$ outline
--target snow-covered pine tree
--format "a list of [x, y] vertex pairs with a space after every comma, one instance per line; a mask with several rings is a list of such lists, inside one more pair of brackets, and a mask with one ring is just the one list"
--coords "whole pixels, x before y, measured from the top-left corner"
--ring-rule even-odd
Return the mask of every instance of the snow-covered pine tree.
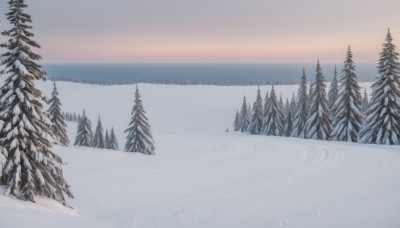
[[287, 98], [286, 101], [284, 109], [285, 118], [289, 113], [290, 111], [290, 105], [289, 98]]
[[241, 127], [240, 116], [239, 111], [237, 110], [234, 123], [234, 131], [239, 131]]
[[312, 103], [312, 95], [314, 92], [314, 83], [312, 82], [310, 82], [308, 95], [309, 103], [310, 107]]
[[269, 93], [267, 90], [266, 95], [264, 100], [263, 113], [263, 119], [267, 118], [266, 117], [265, 114], [266, 116], [266, 110], [268, 106], [269, 100]]
[[292, 137], [307, 138], [307, 132], [306, 123], [308, 118], [309, 112], [309, 97], [307, 94], [307, 79], [304, 67], [303, 69], [303, 73], [302, 74], [297, 96], [296, 106], [293, 118], [294, 118], [293, 123], [293, 128], [291, 136]]
[[338, 97], [339, 85], [338, 86], [337, 75], [337, 69], [335, 64], [334, 75], [334, 76], [330, 85], [328, 96], [328, 103], [330, 114], [331, 119], [332, 121], [335, 116], [335, 112], [334, 105]]
[[285, 113], [285, 106], [283, 100], [282, 93], [280, 93], [279, 103], [278, 104], [280, 109], [283, 113], [284, 115]]
[[110, 138], [109, 134], [108, 129], [106, 129], [105, 136], [105, 147], [106, 149], [110, 149]]
[[[142, 153], [148, 155], [155, 155], [155, 144], [152, 135], [150, 127], [146, 113], [143, 107], [141, 98], [138, 87], [137, 85], [136, 88], [134, 104], [131, 115], [131, 121], [128, 127], [124, 133], [128, 133], [127, 140], [125, 146], [125, 152], [133, 152]], [[112, 140], [112, 134], [111, 136], [110, 140]], [[112, 130], [111, 134], [114, 132]]]
[[93, 147], [93, 134], [92, 127], [90, 119], [86, 116], [85, 111], [84, 109], [83, 112], [83, 113], [79, 121], [77, 131], [77, 136], [76, 136], [74, 145], [77, 146], [89, 147]]
[[282, 136], [284, 132], [284, 122], [283, 124], [284, 115], [279, 105], [279, 103], [275, 94], [274, 86], [272, 84], [272, 88], [271, 90], [267, 109], [266, 110], [265, 117], [263, 120], [263, 129], [262, 134], [270, 136], [270, 135], [275, 136]]
[[49, 101], [50, 106], [48, 111], [50, 115], [50, 120], [52, 123], [52, 128], [54, 135], [54, 136], [59, 143], [63, 146], [68, 146], [70, 142], [69, 141], [68, 135], [66, 130], [67, 126], [65, 122], [64, 114], [61, 110], [61, 102], [59, 98], [59, 94], [57, 90], [56, 83], [54, 82], [53, 86], [52, 97]]
[[311, 97], [312, 102], [310, 106], [309, 115], [306, 125], [307, 129], [307, 138], [312, 139], [325, 140], [329, 140], [332, 129], [330, 120], [325, 81], [319, 61], [318, 60], [316, 70], [316, 76], [314, 84], [313, 93]]
[[115, 150], [119, 150], [118, 140], [117, 139], [114, 132], [114, 131], [113, 127], [111, 130], [110, 137], [110, 148], [108, 149]]
[[340, 85], [336, 102], [334, 104], [333, 110], [335, 110], [335, 115], [333, 118], [333, 123], [332, 140], [339, 141], [358, 142], [358, 134], [361, 128], [363, 120], [363, 115], [361, 103], [362, 98], [360, 91], [361, 87], [359, 86], [357, 76], [355, 72], [355, 66], [353, 60], [352, 61], [353, 55], [349, 45], [346, 55], [346, 58], [344, 64], [344, 68], [342, 72], [342, 75], [339, 81]]
[[366, 114], [366, 119], [359, 135], [360, 142], [365, 143], [394, 145], [398, 145], [400, 140], [400, 84], [399, 80], [400, 74], [400, 65], [398, 61], [400, 55], [395, 51], [396, 47], [393, 43], [393, 39], [389, 29], [386, 38], [386, 42], [380, 55], [378, 67], [378, 76], [376, 81], [372, 86], [373, 92]]
[[1, 143], [8, 153], [7, 160], [3, 170], [2, 185], [6, 185], [5, 195], [12, 196], [24, 200], [35, 201], [35, 196], [47, 197], [55, 200], [65, 205], [67, 196], [73, 198], [70, 188], [63, 176], [62, 160], [58, 155], [52, 152], [52, 134], [51, 123], [47, 116], [42, 99], [43, 95], [41, 91], [35, 87], [35, 80], [46, 80], [46, 75], [37, 62], [41, 59], [40, 55], [34, 53], [32, 48], [40, 48], [39, 44], [32, 40], [34, 34], [30, 32], [32, 20], [30, 15], [23, 11], [28, 7], [24, 0], [9, 0], [9, 11], [6, 15], [13, 28], [1, 33], [10, 39], [0, 46], [9, 50], [0, 56], [1, 62], [5, 67], [0, 71], [0, 75], [8, 75], [1, 89], [1, 101], [0, 118], [4, 122], [1, 132]]
[[73, 115], [73, 121], [78, 122], [78, 118], [75, 112]]
[[368, 108], [369, 102], [368, 96], [366, 88], [365, 88], [364, 92], [364, 96], [362, 102], [362, 109], [364, 114], [365, 114]]
[[295, 93], [293, 92], [292, 98], [290, 102], [290, 106], [289, 109], [292, 114], [292, 118], [294, 122], [295, 117], [294, 119], [294, 116], [296, 112], [296, 102]]
[[259, 86], [258, 88], [257, 94], [256, 98], [256, 100], [254, 103], [252, 113], [251, 120], [248, 131], [249, 131], [249, 133], [253, 135], [257, 135], [261, 134], [263, 121], [263, 104], [261, 95]]
[[93, 140], [93, 147], [102, 149], [106, 148], [104, 136], [104, 133], [102, 124], [100, 116], [99, 116]]
[[246, 97], [243, 98], [243, 104], [240, 113], [240, 121], [241, 119], [240, 130], [242, 132], [247, 132], [250, 123], [250, 119], [248, 113], [248, 108], [246, 100]]
[[286, 116], [284, 124], [284, 136], [289, 137], [291, 136], [293, 129], [293, 120], [292, 113], [289, 108], [289, 110]]

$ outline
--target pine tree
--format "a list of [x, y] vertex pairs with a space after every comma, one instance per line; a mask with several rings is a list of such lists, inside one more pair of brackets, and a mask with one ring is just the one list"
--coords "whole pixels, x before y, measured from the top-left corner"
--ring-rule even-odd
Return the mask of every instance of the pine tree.
[[250, 125], [249, 126], [249, 133], [253, 135], [257, 135], [261, 134], [263, 121], [263, 104], [259, 86], [258, 89], [256, 100], [254, 103], [253, 108]]
[[267, 117], [265, 116], [266, 114], [269, 101], [269, 94], [267, 90], [266, 95], [264, 100], [264, 104], [263, 108], [264, 106], [263, 115], [263, 119], [264, 119]]
[[37, 62], [41, 59], [40, 55], [34, 53], [32, 48], [40, 48], [39, 44], [32, 40], [34, 35], [30, 32], [32, 20], [30, 16], [23, 11], [28, 7], [23, 0], [9, 0], [9, 11], [6, 15], [13, 28], [2, 33], [5, 37], [9, 37], [8, 41], [0, 45], [8, 50], [0, 59], [5, 68], [0, 71], [0, 75], [7, 75], [8, 77], [1, 88], [1, 97], [0, 118], [3, 122], [1, 133], [1, 141], [8, 154], [3, 173], [1, 184], [6, 185], [5, 194], [20, 199], [34, 202], [36, 196], [48, 197], [65, 205], [67, 196], [73, 198], [70, 187], [64, 179], [62, 167], [63, 161], [58, 155], [52, 152], [53, 134], [50, 121], [47, 116], [42, 99], [43, 95], [41, 91], [35, 87], [35, 81], [47, 79], [45, 73]]
[[284, 136], [289, 137], [291, 136], [293, 129], [293, 120], [292, 113], [289, 109], [289, 111], [286, 116], [284, 124]]
[[242, 108], [240, 114], [241, 126], [240, 131], [243, 132], [247, 132], [249, 127], [250, 121], [248, 114], [248, 107], [246, 101], [246, 97], [244, 97], [243, 102]]
[[266, 135], [271, 136], [269, 135], [276, 136], [282, 136], [284, 132], [284, 122], [283, 124], [284, 115], [279, 105], [279, 103], [275, 94], [274, 86], [272, 86], [267, 109], [266, 110], [265, 117], [263, 121], [263, 134]]
[[66, 129], [67, 125], [66, 126], [64, 115], [62, 111], [61, 110], [61, 102], [59, 98], [58, 99], [59, 94], [57, 90], [56, 84], [54, 81], [53, 88], [52, 97], [49, 102], [50, 106], [48, 111], [50, 115], [50, 120], [52, 123], [52, 128], [54, 136], [61, 145], [66, 146], [70, 143]]
[[284, 108], [284, 111], [285, 117], [289, 114], [290, 110], [290, 105], [289, 98], [287, 98], [286, 101]]
[[334, 129], [332, 132], [332, 140], [340, 141], [357, 142], [358, 140], [358, 134], [361, 128], [363, 120], [363, 114], [361, 104], [361, 95], [360, 91], [361, 87], [358, 85], [358, 81], [357, 76], [355, 72], [355, 66], [353, 60], [352, 61], [353, 55], [349, 46], [346, 55], [346, 59], [344, 65], [343, 73], [340, 79], [340, 85], [338, 93], [337, 100], [334, 104], [333, 110], [335, 110], [335, 115], [333, 119], [333, 123]]
[[289, 109], [292, 114], [292, 118], [294, 122], [295, 117], [294, 119], [294, 115], [296, 111], [296, 100], [294, 92], [293, 93], [292, 98], [290, 102], [290, 106]]
[[240, 119], [240, 115], [238, 110], [237, 110], [234, 123], [234, 131], [239, 131], [241, 127]]
[[362, 102], [362, 109], [364, 114], [365, 114], [368, 108], [369, 102], [368, 96], [366, 88], [365, 87], [364, 96]]
[[78, 124], [77, 132], [77, 136], [76, 136], [74, 145], [77, 146], [89, 147], [93, 147], [93, 136], [92, 127], [90, 119], [86, 116], [85, 111], [84, 109], [83, 112], [83, 113]]
[[110, 148], [108, 149], [115, 150], [119, 150], [118, 140], [117, 139], [114, 132], [114, 131], [113, 127], [111, 130], [110, 137]]
[[330, 120], [329, 113], [328, 103], [326, 95], [326, 89], [325, 80], [318, 60], [316, 70], [316, 76], [314, 84], [313, 93], [311, 97], [312, 102], [310, 106], [310, 111], [308, 119], [306, 124], [307, 130], [307, 138], [312, 139], [325, 140], [329, 140], [332, 129]]
[[111, 148], [110, 145], [110, 138], [109, 134], [108, 129], [106, 129], [105, 138], [105, 147], [106, 149], [110, 149]]
[[328, 102], [331, 119], [332, 121], [336, 113], [335, 112], [334, 105], [338, 97], [338, 93], [339, 89], [337, 78], [337, 69], [335, 65], [334, 76], [332, 82], [331, 82], [329, 91], [328, 96]]
[[99, 116], [95, 132], [93, 142], [93, 147], [102, 149], [106, 148], [105, 144], [104, 133], [102, 124], [100, 116]]
[[[131, 117], [132, 115], [131, 121], [125, 133], [128, 133], [127, 140], [125, 147], [125, 151], [130, 152], [135, 152], [142, 153], [148, 155], [155, 155], [155, 149], [154, 142], [146, 114], [142, 104], [141, 98], [137, 85], [136, 87], [134, 106], [132, 110]], [[114, 132], [112, 130], [111, 134]], [[112, 134], [111, 139], [112, 141]]]
[[291, 136], [292, 137], [307, 138], [307, 132], [306, 123], [308, 118], [309, 112], [309, 99], [307, 93], [307, 78], [305, 73], [305, 69], [303, 67], [303, 71], [298, 91], [295, 111], [294, 113], [293, 128]]
[[360, 142], [364, 143], [396, 145], [399, 144], [400, 138], [400, 84], [399, 80], [400, 74], [400, 66], [398, 59], [399, 54], [395, 51], [396, 47], [393, 43], [393, 40], [389, 30], [386, 37], [386, 42], [380, 55], [378, 67], [378, 76], [376, 81], [372, 86], [373, 91], [372, 96], [366, 115], [367, 116], [362, 129], [359, 134]]
[[285, 112], [285, 107], [282, 96], [282, 93], [280, 93], [279, 103], [278, 104], [280, 109], [283, 113], [284, 114], [285, 114], [284, 110]]

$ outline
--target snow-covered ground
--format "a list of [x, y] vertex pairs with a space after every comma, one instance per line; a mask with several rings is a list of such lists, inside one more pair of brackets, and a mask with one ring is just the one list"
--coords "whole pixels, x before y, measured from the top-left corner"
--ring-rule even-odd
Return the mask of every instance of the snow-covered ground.
[[[143, 101], [152, 125], [157, 145], [157, 156], [144, 156], [115, 151], [75, 148], [54, 148], [69, 163], [65, 167], [65, 174], [71, 185], [76, 198], [69, 201], [74, 209], [67, 209], [50, 200], [40, 199], [37, 204], [19, 201], [0, 195], [0, 227], [173, 227], [282, 227], [327, 228], [333, 227], [400, 228], [400, 148], [396, 146], [381, 146], [317, 141], [275, 137], [253, 136], [237, 133], [224, 133], [225, 128], [231, 128], [236, 109], [241, 105], [243, 95], [254, 101], [257, 87], [180, 86], [154, 85], [140, 85]], [[105, 127], [114, 127], [122, 149], [125, 141], [123, 132], [129, 122], [133, 100], [134, 86], [95, 86], [59, 82], [58, 87], [66, 111], [80, 112], [84, 107], [94, 126], [100, 113]], [[298, 86], [277, 86], [278, 95], [281, 91], [284, 98], [291, 96]], [[48, 95], [51, 90], [51, 82], [38, 84]], [[72, 142], [77, 127], [70, 123], [69, 131]], [[270, 87], [262, 87], [264, 93]]]

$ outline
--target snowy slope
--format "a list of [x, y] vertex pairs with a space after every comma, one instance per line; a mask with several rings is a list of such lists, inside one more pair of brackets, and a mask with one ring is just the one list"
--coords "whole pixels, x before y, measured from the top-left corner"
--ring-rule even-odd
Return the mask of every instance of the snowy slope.
[[[0, 196], [0, 227], [224, 227], [305, 227], [309, 228], [332, 227], [395, 228], [400, 227], [400, 183], [400, 149], [395, 146], [377, 146], [346, 143], [324, 142], [286, 138], [242, 135], [238, 133], [223, 133], [224, 129], [231, 126], [236, 107], [240, 106], [242, 94], [246, 94], [253, 101], [256, 93], [256, 87], [178, 86], [152, 85], [140, 85], [144, 103], [152, 125], [157, 145], [157, 156], [141, 156], [115, 151], [75, 148], [55, 148], [68, 164], [65, 167], [65, 174], [71, 185], [76, 198], [69, 203], [76, 209], [66, 209], [51, 201], [42, 198], [37, 205]], [[132, 104], [134, 86], [92, 86], [59, 82], [58, 86], [65, 109], [69, 111], [80, 111], [84, 106], [93, 123], [100, 112], [106, 127], [115, 126], [122, 149], [124, 141], [123, 131], [129, 121], [129, 114]], [[285, 97], [291, 95], [296, 86], [276, 86], [278, 93], [282, 92]], [[46, 83], [39, 85], [49, 93], [52, 84]], [[70, 124], [69, 134], [74, 137], [76, 125]]]

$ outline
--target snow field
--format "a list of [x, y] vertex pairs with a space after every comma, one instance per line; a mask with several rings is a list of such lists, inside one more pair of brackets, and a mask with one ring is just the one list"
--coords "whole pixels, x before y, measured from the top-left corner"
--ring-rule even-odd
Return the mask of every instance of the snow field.
[[[148, 114], [156, 142], [156, 156], [147, 156], [114, 151], [83, 148], [55, 148], [67, 164], [64, 168], [66, 178], [72, 186], [72, 190], [76, 198], [69, 201], [74, 209], [67, 209], [47, 199], [40, 199], [37, 205], [0, 196], [0, 227], [174, 227], [304, 227], [311, 228], [330, 227], [397, 228], [400, 224], [398, 213], [400, 209], [400, 149], [395, 146], [379, 146], [350, 143], [327, 142], [289, 138], [258, 136], [223, 132], [228, 126], [231, 130], [236, 108], [240, 107], [243, 94], [253, 103], [257, 90], [255, 86], [242, 87], [194, 86], [139, 85], [144, 107]], [[80, 112], [85, 107], [94, 129], [98, 114], [100, 114], [105, 128], [115, 127], [121, 149], [126, 141], [123, 132], [129, 123], [135, 86], [96, 86], [59, 82], [57, 85], [65, 112]], [[277, 93], [282, 92], [284, 99], [291, 96], [298, 86], [275, 86]], [[69, 123], [69, 136], [73, 142], [76, 132], [76, 124]], [[49, 94], [51, 90], [51, 82], [38, 85]], [[263, 95], [271, 87], [262, 86]]]

